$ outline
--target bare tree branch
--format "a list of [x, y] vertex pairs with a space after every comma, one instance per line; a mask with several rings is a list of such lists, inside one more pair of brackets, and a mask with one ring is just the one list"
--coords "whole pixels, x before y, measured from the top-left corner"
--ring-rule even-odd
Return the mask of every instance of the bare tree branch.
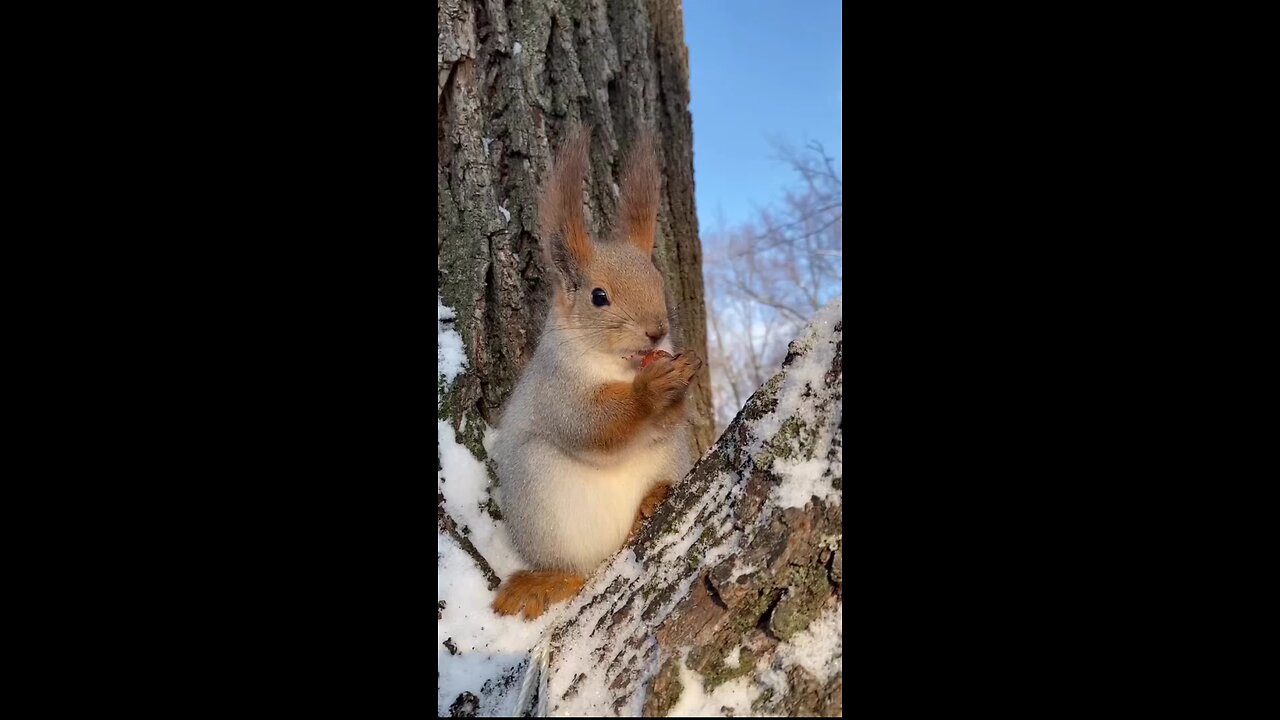
[[795, 172], [800, 184], [785, 193], [775, 207], [756, 209], [753, 222], [733, 228], [724, 228], [705, 237], [708, 309], [713, 318], [721, 393], [727, 397], [716, 404], [718, 424], [735, 416], [739, 400], [755, 390], [778, 366], [786, 352], [780, 340], [797, 325], [806, 323], [810, 315], [840, 293], [843, 219], [842, 182], [837, 163], [819, 142], [811, 141], [799, 149], [775, 142], [778, 154]]

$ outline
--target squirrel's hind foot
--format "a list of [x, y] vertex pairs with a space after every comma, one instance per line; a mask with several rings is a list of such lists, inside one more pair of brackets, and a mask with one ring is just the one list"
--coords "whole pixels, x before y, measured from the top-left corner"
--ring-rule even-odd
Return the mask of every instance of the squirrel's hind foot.
[[642, 500], [637, 510], [632, 527], [625, 541], [624, 546], [632, 541], [645, 523], [656, 511], [658, 507], [668, 496], [671, 490], [671, 484], [664, 483], [654, 487]]
[[524, 619], [531, 620], [539, 617], [550, 604], [573, 597], [580, 591], [586, 581], [583, 577], [574, 573], [558, 571], [520, 571], [509, 577], [499, 590], [492, 606], [499, 615], [512, 615], [523, 609]]

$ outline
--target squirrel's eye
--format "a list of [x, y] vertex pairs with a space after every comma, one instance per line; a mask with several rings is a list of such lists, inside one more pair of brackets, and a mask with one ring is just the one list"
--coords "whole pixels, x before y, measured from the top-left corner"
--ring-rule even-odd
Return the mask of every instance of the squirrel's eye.
[[592, 304], [598, 307], [609, 305], [609, 301], [605, 291], [599, 288], [592, 289]]

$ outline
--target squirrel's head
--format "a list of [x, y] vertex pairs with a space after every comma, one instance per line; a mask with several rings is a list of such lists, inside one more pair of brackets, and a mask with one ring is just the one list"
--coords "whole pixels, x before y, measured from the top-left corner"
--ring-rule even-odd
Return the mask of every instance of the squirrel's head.
[[556, 160], [540, 206], [540, 225], [546, 262], [555, 277], [555, 297], [547, 323], [560, 342], [577, 344], [581, 349], [628, 359], [635, 365], [645, 353], [656, 348], [670, 349], [671, 325], [662, 277], [653, 261], [660, 182], [651, 134], [642, 131], [632, 148], [622, 180], [618, 222], [613, 238], [597, 243], [587, 234], [583, 213], [582, 192], [591, 132], [588, 128], [570, 136]]

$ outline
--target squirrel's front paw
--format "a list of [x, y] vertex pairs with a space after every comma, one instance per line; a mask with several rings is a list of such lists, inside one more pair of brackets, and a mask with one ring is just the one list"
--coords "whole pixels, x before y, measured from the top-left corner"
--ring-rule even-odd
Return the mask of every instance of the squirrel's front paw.
[[642, 369], [637, 375], [636, 382], [639, 389], [646, 394], [655, 409], [663, 409], [673, 404], [682, 398], [693, 378], [702, 365], [702, 361], [693, 356], [682, 354], [672, 358], [658, 357], [649, 366]]

